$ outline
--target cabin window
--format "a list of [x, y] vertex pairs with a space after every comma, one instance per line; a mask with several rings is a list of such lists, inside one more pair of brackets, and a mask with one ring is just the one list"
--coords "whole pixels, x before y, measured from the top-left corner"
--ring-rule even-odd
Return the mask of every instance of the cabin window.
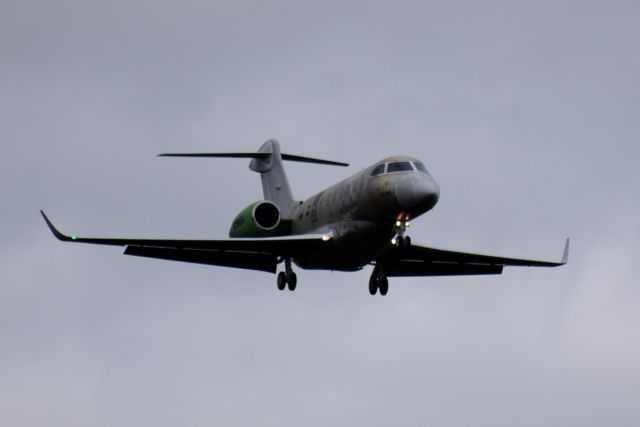
[[427, 169], [426, 168], [422, 162], [414, 161], [416, 162], [413, 162], [417, 170], [423, 172], [428, 173]]
[[383, 174], [385, 169], [385, 164], [378, 164], [373, 170], [371, 174], [371, 176], [377, 176]]
[[387, 173], [400, 172], [409, 171], [413, 171], [413, 168], [410, 162], [406, 161], [408, 162], [392, 162], [388, 164]]

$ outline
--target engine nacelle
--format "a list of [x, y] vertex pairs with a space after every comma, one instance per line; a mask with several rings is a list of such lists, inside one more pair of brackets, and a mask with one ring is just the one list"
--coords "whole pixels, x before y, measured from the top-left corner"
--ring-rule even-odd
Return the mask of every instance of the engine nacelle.
[[233, 238], [242, 237], [265, 237], [285, 234], [286, 222], [281, 220], [281, 216], [279, 208], [272, 202], [268, 201], [259, 201], [250, 205], [241, 211], [236, 217], [233, 222], [228, 235]]

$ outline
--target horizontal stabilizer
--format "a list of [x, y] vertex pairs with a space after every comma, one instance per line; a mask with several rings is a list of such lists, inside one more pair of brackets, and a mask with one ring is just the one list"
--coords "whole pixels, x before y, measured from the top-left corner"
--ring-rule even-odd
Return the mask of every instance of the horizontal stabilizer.
[[296, 155], [286, 154], [284, 153], [281, 155], [283, 160], [300, 162], [309, 163], [322, 164], [326, 165], [341, 166], [346, 167], [350, 165], [347, 163], [333, 161], [314, 158], [306, 157]]
[[243, 153], [237, 152], [235, 153], [167, 153], [159, 154], [158, 157], [193, 157], [216, 158], [254, 158], [263, 160], [268, 158], [272, 154], [267, 152], [245, 152]]
[[[273, 154], [269, 152], [248, 152], [240, 153], [167, 153], [159, 154], [158, 157], [191, 157], [214, 158], [250, 158], [262, 160], [268, 159]], [[282, 153], [281, 156], [282, 160], [329, 165], [338, 166], [349, 166], [348, 163], [339, 162], [296, 155]]]

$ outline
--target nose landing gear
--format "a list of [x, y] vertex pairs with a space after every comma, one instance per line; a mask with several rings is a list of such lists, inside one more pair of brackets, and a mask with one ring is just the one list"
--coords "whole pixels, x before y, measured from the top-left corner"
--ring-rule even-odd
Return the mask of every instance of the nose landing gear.
[[376, 265], [374, 269], [370, 278], [369, 285], [369, 294], [374, 295], [379, 291], [382, 296], [387, 295], [389, 286], [388, 279], [383, 271], [382, 266]]
[[277, 285], [278, 289], [282, 291], [287, 286], [290, 291], [295, 291], [297, 284], [297, 277], [296, 273], [292, 270], [290, 258], [285, 258], [285, 271], [278, 274], [277, 279]]
[[394, 236], [391, 240], [391, 242], [394, 246], [406, 248], [411, 246], [411, 240], [409, 236], [405, 236], [406, 230], [409, 226], [409, 222], [408, 217], [406, 220], [402, 220], [398, 219], [394, 225], [393, 229], [394, 231]]

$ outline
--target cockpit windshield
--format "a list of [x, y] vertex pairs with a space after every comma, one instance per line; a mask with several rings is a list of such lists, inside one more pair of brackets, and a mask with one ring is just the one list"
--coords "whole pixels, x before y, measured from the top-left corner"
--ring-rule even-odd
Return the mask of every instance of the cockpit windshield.
[[402, 162], [392, 162], [388, 164], [387, 169], [387, 173], [400, 172], [409, 171], [413, 171], [413, 168], [410, 162], [406, 161]]
[[427, 170], [423, 163], [419, 161], [396, 161], [394, 162], [384, 163], [376, 165], [372, 170], [370, 176], [373, 177], [389, 174], [401, 172], [410, 172], [417, 171], [422, 172], [428, 174]]
[[371, 174], [372, 178], [374, 176], [377, 176], [383, 174], [385, 170], [385, 165], [384, 163], [376, 166], [373, 170]]
[[417, 169], [418, 170], [422, 172], [428, 173], [427, 169], [426, 168], [423, 163], [418, 161], [413, 161], [414, 164]]

